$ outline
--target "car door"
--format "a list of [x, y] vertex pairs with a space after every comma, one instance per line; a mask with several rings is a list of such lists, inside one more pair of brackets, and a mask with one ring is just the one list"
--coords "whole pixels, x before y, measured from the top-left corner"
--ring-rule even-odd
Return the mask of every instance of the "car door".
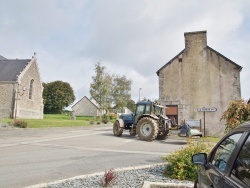
[[225, 180], [226, 173], [228, 169], [228, 168], [232, 168], [231, 164], [230, 163], [230, 158], [234, 157], [234, 151], [237, 146], [238, 143], [241, 138], [243, 133], [234, 133], [226, 137], [216, 145], [216, 146], [212, 151], [208, 159], [209, 160], [207, 165], [199, 175], [200, 181], [200, 187], [208, 187], [221, 188], [226, 187]]
[[240, 147], [238, 152], [237, 150], [237, 155], [233, 163], [232, 169], [229, 169], [229, 176], [226, 176], [225, 179], [225, 187], [238, 187], [249, 188], [250, 186], [250, 136], [248, 132], [247, 131], [244, 135], [245, 140], [244, 138], [241, 149]]

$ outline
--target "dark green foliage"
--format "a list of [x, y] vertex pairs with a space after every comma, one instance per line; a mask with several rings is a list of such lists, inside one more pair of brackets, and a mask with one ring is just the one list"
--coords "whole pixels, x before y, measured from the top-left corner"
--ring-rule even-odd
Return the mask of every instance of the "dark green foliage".
[[235, 128], [242, 123], [250, 120], [250, 104], [246, 104], [243, 100], [238, 100], [234, 101], [231, 101], [228, 108], [223, 114], [221, 118], [221, 120], [225, 120], [226, 122], [225, 127], [226, 125], [225, 131], [226, 133], [231, 131], [231, 130]]
[[44, 91], [43, 90], [44, 108], [44, 113], [47, 114], [58, 114], [62, 113], [63, 109], [73, 103], [75, 99], [74, 91], [73, 90], [69, 83], [61, 81], [55, 81], [53, 82], [47, 83], [43, 83]]
[[208, 153], [212, 147], [208, 144], [206, 144], [202, 142], [189, 142], [187, 146], [165, 157], [162, 157], [163, 160], [168, 162], [168, 163], [165, 170], [165, 175], [171, 178], [181, 180], [190, 180], [194, 181], [196, 178], [196, 173], [198, 166], [192, 163], [191, 158], [194, 154], [202, 152]]
[[19, 120], [18, 120], [14, 122], [14, 127], [25, 128], [27, 128], [28, 124], [27, 122]]

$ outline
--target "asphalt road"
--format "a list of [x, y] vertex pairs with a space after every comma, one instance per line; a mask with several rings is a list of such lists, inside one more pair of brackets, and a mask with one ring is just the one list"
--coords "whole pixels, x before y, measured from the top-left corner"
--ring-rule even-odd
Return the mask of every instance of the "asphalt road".
[[1, 128], [0, 131], [0, 188], [18, 188], [36, 184], [49, 182], [81, 175], [99, 172], [103, 172], [107, 169], [154, 164], [163, 162], [160, 157], [168, 154], [186, 145], [186, 141], [175, 137], [162, 141], [158, 140], [147, 142], [139, 140], [138, 137], [131, 137], [126, 130], [122, 137], [114, 137], [112, 131], [112, 125], [96, 125], [89, 127], [57, 128], [35, 129]]

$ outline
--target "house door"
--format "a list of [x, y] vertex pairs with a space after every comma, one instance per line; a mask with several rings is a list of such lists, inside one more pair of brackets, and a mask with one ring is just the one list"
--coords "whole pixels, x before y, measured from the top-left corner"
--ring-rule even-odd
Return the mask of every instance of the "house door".
[[175, 125], [178, 125], [178, 105], [166, 105], [167, 109], [166, 107], [166, 114], [168, 117], [169, 118], [170, 118]]

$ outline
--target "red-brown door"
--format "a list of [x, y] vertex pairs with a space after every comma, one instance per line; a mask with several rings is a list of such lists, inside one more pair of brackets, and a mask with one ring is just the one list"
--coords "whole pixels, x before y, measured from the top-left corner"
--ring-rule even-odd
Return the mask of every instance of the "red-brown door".
[[174, 124], [178, 124], [178, 105], [166, 105], [167, 109], [166, 107], [166, 115], [169, 116], [167, 117], [171, 119]]

